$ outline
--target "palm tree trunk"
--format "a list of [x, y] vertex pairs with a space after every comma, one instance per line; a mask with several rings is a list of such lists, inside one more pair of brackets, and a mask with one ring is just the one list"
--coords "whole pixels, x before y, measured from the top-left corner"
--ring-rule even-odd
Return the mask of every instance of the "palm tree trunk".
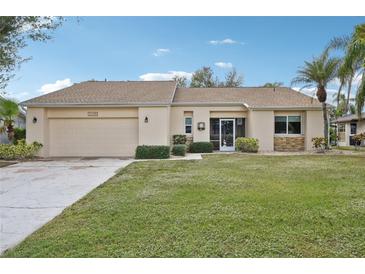
[[341, 81], [338, 91], [337, 96], [336, 100], [337, 98], [337, 108], [339, 106], [340, 102], [341, 91], [343, 86], [343, 82]]
[[328, 122], [327, 107], [326, 102], [322, 102], [323, 119], [324, 121], [324, 137], [327, 141], [326, 142], [326, 146], [324, 147], [328, 148], [328, 127], [329, 123]]
[[7, 127], [7, 131], [8, 139], [11, 143], [12, 142], [14, 138], [14, 126], [11, 124], [10, 123]]
[[349, 104], [351, 92], [352, 86], [353, 75], [352, 74], [348, 82], [348, 87], [347, 96], [345, 109], [345, 113], [347, 114], [349, 109]]

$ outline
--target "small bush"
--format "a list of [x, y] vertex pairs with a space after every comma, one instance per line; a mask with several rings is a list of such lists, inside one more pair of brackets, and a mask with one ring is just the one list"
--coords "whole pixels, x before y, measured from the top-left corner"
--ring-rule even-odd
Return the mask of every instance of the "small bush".
[[312, 138], [313, 149], [314, 147], [317, 151], [321, 152], [325, 150], [324, 149], [326, 148], [327, 143], [327, 139], [323, 137], [316, 137]]
[[22, 139], [25, 139], [26, 137], [26, 130], [23, 128], [15, 128], [14, 131], [14, 144], [17, 144], [18, 141]]
[[185, 156], [186, 152], [186, 145], [182, 144], [176, 144], [178, 145], [174, 145], [172, 149], [172, 154], [176, 156]]
[[170, 157], [170, 147], [168, 146], [150, 146], [142, 145], [144, 146], [138, 146], [136, 149], [135, 159], [165, 159]]
[[42, 146], [43, 145], [37, 142], [33, 142], [32, 144], [26, 144], [25, 139], [20, 139], [22, 140], [18, 140], [17, 144], [0, 144], [0, 159], [11, 160], [16, 160], [29, 159], [34, 157], [38, 153]]
[[179, 144], [183, 144], [185, 145], [187, 141], [187, 139], [186, 135], [173, 135], [173, 144], [175, 145]]
[[192, 142], [190, 146], [190, 152], [195, 153], [212, 153], [213, 151], [213, 144], [209, 142]]
[[364, 133], [360, 133], [353, 136], [353, 139], [355, 143], [355, 147], [358, 148], [360, 146], [361, 146], [362, 143], [365, 139], [365, 131]]
[[236, 149], [237, 151], [244, 152], [250, 152], [257, 153], [259, 148], [259, 143], [258, 139], [254, 138], [241, 137], [237, 138], [235, 143]]

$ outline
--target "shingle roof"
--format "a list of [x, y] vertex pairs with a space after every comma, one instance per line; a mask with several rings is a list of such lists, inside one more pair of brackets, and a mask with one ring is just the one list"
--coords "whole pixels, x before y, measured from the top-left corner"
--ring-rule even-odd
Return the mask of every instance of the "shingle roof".
[[243, 104], [250, 108], [317, 108], [321, 107], [320, 103], [315, 99], [289, 88], [280, 87], [275, 89], [271, 88], [256, 88], [252, 87], [234, 88], [176, 88], [176, 82], [172, 81], [86, 81], [74, 85], [54, 92], [31, 99], [22, 103], [22, 105], [29, 106], [46, 106], [69, 105], [153, 105], [206, 104]]
[[[351, 115], [347, 115], [337, 118], [336, 121], [339, 122], [344, 122], [357, 121], [358, 119], [358, 115], [356, 114], [349, 114]], [[361, 115], [362, 119], [365, 119], [365, 113], [364, 111]]]
[[21, 104], [28, 106], [31, 105], [55, 105], [72, 104], [81, 105], [86, 104], [97, 105], [101, 104], [132, 105], [136, 105], [171, 104], [176, 87], [176, 82], [172, 81], [88, 81], [84, 82], [78, 83], [66, 88], [44, 95], [26, 101]]
[[286, 107], [290, 108], [295, 107], [306, 107], [310, 108], [313, 107], [318, 108], [322, 106], [316, 99], [286, 87], [272, 88], [252, 87], [245, 87], [241, 88], [178, 88], [175, 93], [173, 104], [183, 104], [198, 103], [202, 104], [217, 103], [240, 103], [244, 104], [250, 108], [267, 108]]

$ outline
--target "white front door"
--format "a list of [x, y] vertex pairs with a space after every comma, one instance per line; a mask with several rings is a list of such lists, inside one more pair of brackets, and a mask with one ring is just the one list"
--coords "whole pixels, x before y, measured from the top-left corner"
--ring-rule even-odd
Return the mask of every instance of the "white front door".
[[234, 151], [235, 149], [235, 119], [220, 119], [220, 151]]

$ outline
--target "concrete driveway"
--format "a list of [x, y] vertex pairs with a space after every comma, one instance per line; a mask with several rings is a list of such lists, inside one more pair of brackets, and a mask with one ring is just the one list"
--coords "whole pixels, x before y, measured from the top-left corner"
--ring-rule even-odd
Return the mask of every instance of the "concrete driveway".
[[130, 164], [134, 160], [106, 159], [85, 160], [79, 159], [72, 159], [68, 160], [38, 161], [20, 163], [6, 167], [0, 169], [0, 254], [9, 248], [14, 246], [36, 230], [59, 214], [66, 208], [84, 196], [89, 192], [115, 174], [117, 170]]

